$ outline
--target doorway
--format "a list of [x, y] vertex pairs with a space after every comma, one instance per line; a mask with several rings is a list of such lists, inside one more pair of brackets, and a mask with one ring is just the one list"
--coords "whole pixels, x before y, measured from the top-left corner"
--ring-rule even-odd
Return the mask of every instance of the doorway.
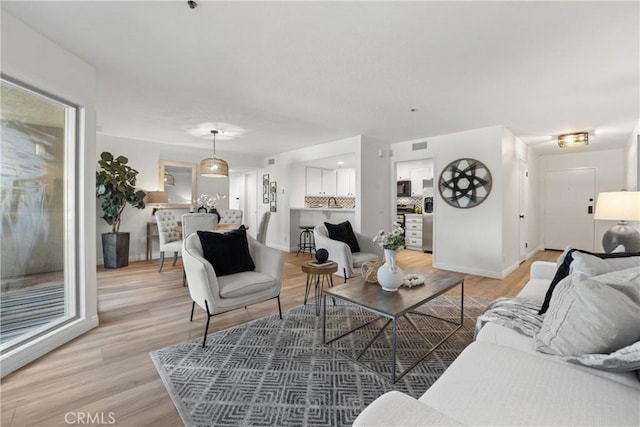
[[567, 246], [592, 251], [594, 247], [594, 222], [593, 217], [596, 181], [596, 172], [594, 168], [577, 169], [550, 171], [546, 172], [545, 193], [545, 212], [544, 218], [545, 249], [564, 250]]

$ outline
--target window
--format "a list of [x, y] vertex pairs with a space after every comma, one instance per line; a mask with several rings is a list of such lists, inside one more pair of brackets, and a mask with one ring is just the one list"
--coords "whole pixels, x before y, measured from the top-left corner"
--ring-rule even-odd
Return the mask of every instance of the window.
[[77, 236], [77, 201], [76, 166], [78, 107], [6, 77], [2, 76], [1, 91], [0, 202], [1, 206], [0, 245], [0, 354], [5, 354], [76, 319], [78, 315], [76, 258]]

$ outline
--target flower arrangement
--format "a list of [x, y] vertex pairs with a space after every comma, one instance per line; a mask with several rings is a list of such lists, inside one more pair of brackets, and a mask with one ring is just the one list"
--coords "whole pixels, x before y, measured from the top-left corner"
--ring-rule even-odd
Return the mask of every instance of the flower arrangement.
[[200, 194], [196, 201], [197, 201], [198, 205], [204, 207], [208, 209], [214, 209], [219, 201], [227, 197], [226, 196], [216, 192], [215, 196], [204, 194]]
[[393, 226], [393, 230], [389, 233], [385, 233], [384, 230], [380, 230], [377, 235], [373, 238], [373, 242], [379, 246], [385, 249], [395, 250], [398, 251], [404, 248], [405, 241], [404, 234], [404, 230], [399, 222], [394, 222]]

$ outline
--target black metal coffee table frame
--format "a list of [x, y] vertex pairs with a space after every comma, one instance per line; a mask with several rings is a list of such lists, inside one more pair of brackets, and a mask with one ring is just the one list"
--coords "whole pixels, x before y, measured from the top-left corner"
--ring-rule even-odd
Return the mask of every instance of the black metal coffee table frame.
[[[357, 362], [371, 346], [384, 332], [391, 323], [392, 327], [392, 343], [391, 347], [392, 371], [390, 379], [394, 383], [398, 381], [433, 352], [458, 330], [462, 327], [464, 312], [464, 281], [462, 275], [447, 273], [432, 272], [425, 274], [426, 279], [425, 284], [414, 288], [402, 288], [396, 292], [387, 292], [381, 289], [379, 285], [364, 283], [345, 284], [323, 291], [323, 343], [339, 353], [348, 357]], [[378, 317], [327, 341], [326, 337], [327, 297], [340, 299], [350, 304], [378, 315]], [[431, 348], [410, 366], [398, 375], [396, 375], [397, 365], [397, 342], [398, 322], [399, 318], [405, 318], [409, 324]], [[458, 322], [416, 311], [416, 309], [437, 297], [460, 285], [460, 318]], [[359, 353], [355, 359], [328, 345], [384, 318], [388, 319], [384, 325]], [[457, 326], [435, 345], [431, 343], [414, 322], [408, 315], [419, 315], [443, 321]], [[365, 365], [361, 365], [384, 378], [387, 377]]]

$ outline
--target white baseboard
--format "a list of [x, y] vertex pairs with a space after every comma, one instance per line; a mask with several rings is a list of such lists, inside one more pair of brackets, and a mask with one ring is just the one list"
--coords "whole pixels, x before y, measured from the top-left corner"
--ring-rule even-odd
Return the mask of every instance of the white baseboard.
[[502, 277], [499, 278], [502, 279], [503, 279], [513, 272], [518, 268], [519, 264], [520, 263], [516, 263], [502, 270]]
[[98, 326], [99, 323], [97, 315], [90, 319], [79, 319], [60, 328], [47, 335], [38, 338], [10, 352], [3, 354], [0, 358], [0, 377], [3, 377], [48, 353], [54, 349]]
[[499, 279], [503, 279], [502, 272], [498, 271], [493, 271], [481, 269], [471, 268], [467, 266], [461, 266], [443, 263], [435, 262], [434, 260], [433, 266], [434, 268], [467, 274], [471, 274], [490, 278]]

